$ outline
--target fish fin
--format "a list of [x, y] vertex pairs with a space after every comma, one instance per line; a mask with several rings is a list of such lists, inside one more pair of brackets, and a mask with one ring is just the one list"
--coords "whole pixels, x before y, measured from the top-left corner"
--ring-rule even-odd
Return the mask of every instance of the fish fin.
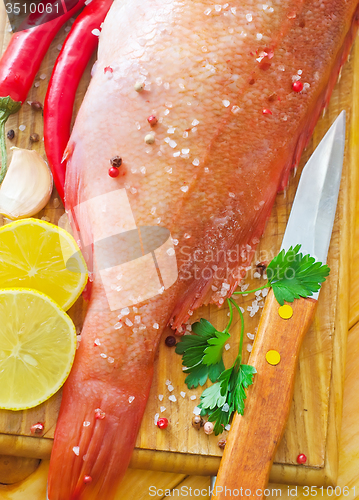
[[[71, 374], [64, 389], [61, 409], [56, 429], [54, 444], [51, 457], [48, 484], [48, 500], [88, 500], [103, 499], [110, 500], [114, 497], [117, 487], [128, 467], [147, 400], [146, 390], [141, 394], [135, 394], [111, 387], [98, 380], [80, 381], [78, 377]], [[95, 417], [97, 409], [105, 414], [97, 412], [101, 418]], [[149, 381], [147, 390], [149, 391], [151, 377], [148, 377]], [[136, 396], [130, 403], [129, 396]]]

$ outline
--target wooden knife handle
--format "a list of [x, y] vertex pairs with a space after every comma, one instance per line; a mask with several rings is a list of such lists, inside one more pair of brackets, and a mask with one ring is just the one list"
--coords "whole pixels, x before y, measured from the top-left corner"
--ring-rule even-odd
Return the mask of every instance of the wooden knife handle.
[[[213, 492], [212, 499], [227, 500], [234, 498], [263, 498], [263, 492], [267, 485], [270, 471], [277, 448], [284, 431], [288, 417], [292, 400], [297, 362], [302, 341], [314, 317], [317, 301], [311, 298], [295, 300], [291, 305], [293, 312], [291, 319], [282, 319], [278, 313], [279, 305], [270, 289], [263, 311], [251, 354], [248, 363], [256, 368], [257, 373], [254, 377], [254, 383], [248, 388], [244, 416], [236, 414], [233, 420]], [[271, 365], [266, 359], [266, 353], [271, 350], [275, 350], [281, 355], [278, 365]]]

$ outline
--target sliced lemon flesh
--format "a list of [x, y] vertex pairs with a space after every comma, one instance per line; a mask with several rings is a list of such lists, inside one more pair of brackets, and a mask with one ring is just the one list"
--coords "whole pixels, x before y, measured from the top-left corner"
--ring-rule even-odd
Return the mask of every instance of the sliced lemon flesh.
[[66, 231], [59, 227], [44, 221], [30, 218], [17, 221], [6, 225], [0, 228], [0, 288], [23, 287], [34, 289], [44, 293], [57, 302], [63, 310], [68, 310], [82, 293], [87, 281], [87, 271], [85, 262], [73, 237]]
[[62, 386], [69, 374], [72, 366], [76, 350], [76, 329], [69, 316], [50, 298], [45, 295], [34, 290], [22, 289], [1, 289], [0, 294], [0, 409], [21, 410], [36, 406], [49, 398]]

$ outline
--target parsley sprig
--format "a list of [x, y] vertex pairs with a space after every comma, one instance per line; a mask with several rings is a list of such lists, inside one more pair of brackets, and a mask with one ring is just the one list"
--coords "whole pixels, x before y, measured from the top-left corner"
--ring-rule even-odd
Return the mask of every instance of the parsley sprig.
[[[230, 319], [225, 329], [221, 333], [211, 323], [203, 318], [192, 325], [193, 335], [183, 336], [176, 347], [176, 353], [183, 355], [182, 364], [187, 368], [183, 371], [189, 374], [184, 381], [189, 388], [203, 386], [209, 378], [214, 384], [202, 392], [200, 404], [201, 415], [208, 415], [208, 421], [215, 422], [214, 433], [217, 435], [223, 431], [235, 411], [243, 415], [245, 404], [246, 394], [245, 390], [253, 383], [253, 377], [256, 371], [253, 366], [242, 364], [242, 355], [244, 332], [244, 319], [241, 309], [232, 297], [227, 300], [230, 312]], [[311, 296], [320, 289], [321, 284], [329, 274], [330, 270], [328, 266], [316, 261], [312, 256], [300, 253], [301, 245], [297, 245], [286, 252], [282, 250], [270, 263], [267, 268], [268, 283], [253, 290], [237, 291], [233, 295], [248, 294], [271, 286], [279, 304], [283, 305], [284, 301], [291, 302], [297, 298]], [[233, 318], [233, 305], [238, 312], [241, 320], [241, 329], [238, 355], [230, 368], [225, 369], [222, 356], [225, 344], [230, 336], [229, 331]]]
[[291, 246], [287, 252], [283, 249], [270, 263], [267, 268], [268, 283], [263, 286], [253, 290], [242, 292], [238, 291], [233, 294], [246, 294], [260, 290], [264, 288], [272, 288], [275, 296], [279, 304], [283, 305], [284, 301], [291, 302], [295, 299], [309, 297], [318, 292], [325, 279], [329, 274], [330, 270], [328, 266], [317, 261], [308, 254], [303, 256], [299, 251], [302, 245], [297, 245], [293, 248]]
[[244, 320], [242, 312], [237, 303], [231, 298], [227, 300], [230, 309], [231, 317], [233, 313], [232, 305], [236, 308], [239, 313], [241, 320], [241, 329], [239, 351], [235, 361], [231, 367], [223, 371], [219, 377], [217, 383], [204, 390], [201, 396], [201, 400], [198, 406], [202, 410], [201, 415], [208, 415], [208, 421], [215, 422], [214, 429], [215, 436], [221, 433], [229, 422], [232, 416], [235, 411], [243, 415], [245, 404], [246, 394], [245, 389], [253, 383], [253, 377], [257, 370], [252, 366], [241, 363], [244, 333]]

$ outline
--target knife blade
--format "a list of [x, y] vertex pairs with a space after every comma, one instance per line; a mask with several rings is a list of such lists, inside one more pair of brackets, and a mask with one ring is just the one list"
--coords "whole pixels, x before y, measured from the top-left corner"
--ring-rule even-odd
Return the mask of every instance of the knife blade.
[[[248, 363], [257, 369], [253, 385], [248, 388], [246, 406], [243, 416], [236, 414], [233, 421], [212, 493], [212, 499], [221, 500], [233, 498], [254, 498], [259, 500], [263, 498], [273, 460], [288, 418], [294, 387], [295, 373], [302, 340], [314, 317], [319, 292], [309, 298], [296, 299], [292, 304], [293, 314], [290, 319], [282, 319], [278, 313], [279, 305], [271, 289], [265, 304], [252, 350]], [[302, 255], [309, 254], [322, 263], [326, 262], [333, 226], [339, 192], [344, 155], [345, 135], [345, 111], [342, 111], [327, 132], [308, 161], [303, 170], [283, 239], [281, 249], [287, 250], [300, 243]], [[271, 350], [279, 352], [280, 360], [278, 364], [272, 365], [266, 359], [266, 353]]]

